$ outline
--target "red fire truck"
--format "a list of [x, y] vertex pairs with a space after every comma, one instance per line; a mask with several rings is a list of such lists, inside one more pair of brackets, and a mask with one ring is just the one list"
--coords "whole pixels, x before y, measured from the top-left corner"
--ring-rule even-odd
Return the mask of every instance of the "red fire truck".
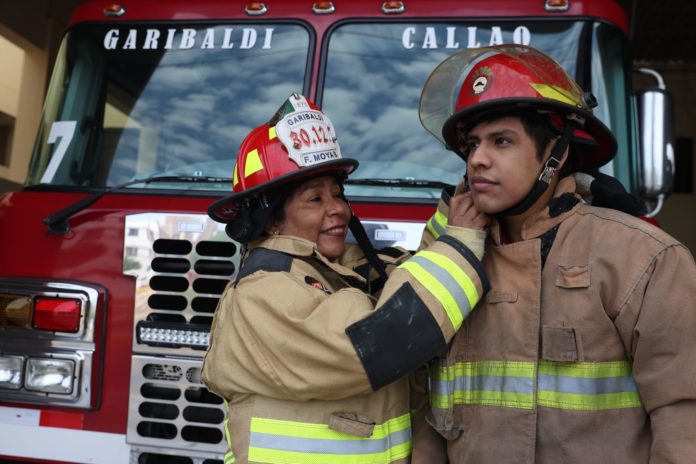
[[321, 1], [124, 0], [120, 3], [98, 0], [79, 5], [61, 44], [47, 96], [25, 188], [0, 197], [0, 458], [24, 462], [219, 464], [225, 451], [224, 404], [201, 384], [200, 369], [217, 300], [239, 265], [239, 247], [205, 214], [209, 203], [231, 190], [231, 174], [238, 145], [249, 130], [263, 122], [293, 90], [307, 95], [332, 117], [344, 153], [362, 164], [347, 186], [347, 194], [375, 244], [416, 249], [426, 219], [431, 215], [443, 184], [457, 184], [465, 167], [459, 158], [439, 145], [418, 123], [418, 98], [427, 75], [447, 56], [460, 49], [503, 43], [525, 43], [549, 53], [599, 99], [598, 116], [615, 131], [621, 151], [606, 169], [634, 192], [652, 200], [668, 191], [671, 168], [669, 107], [663, 90], [647, 92], [634, 99], [627, 14], [616, 2], [603, 0], [454, 0], [420, 1], [345, 0]]

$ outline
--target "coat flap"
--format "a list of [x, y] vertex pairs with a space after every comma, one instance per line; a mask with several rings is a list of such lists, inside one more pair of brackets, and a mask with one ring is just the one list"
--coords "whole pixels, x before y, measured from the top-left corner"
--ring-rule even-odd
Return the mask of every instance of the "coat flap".
[[330, 416], [328, 424], [330, 429], [339, 432], [358, 437], [367, 438], [372, 435], [376, 423], [375, 421], [357, 413], [351, 412], [333, 412]]
[[582, 360], [579, 352], [575, 329], [570, 327], [554, 327], [546, 325], [542, 329], [542, 359], [561, 362], [577, 362]]
[[563, 288], [586, 288], [590, 286], [591, 267], [589, 263], [585, 265], [559, 265], [557, 269], [556, 281], [555, 282], [556, 286]]

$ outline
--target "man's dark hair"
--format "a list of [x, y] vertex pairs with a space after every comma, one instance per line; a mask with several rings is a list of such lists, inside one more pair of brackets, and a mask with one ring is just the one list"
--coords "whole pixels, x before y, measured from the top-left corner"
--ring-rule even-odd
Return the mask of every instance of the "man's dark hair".
[[[510, 110], [506, 110], [485, 112], [478, 116], [467, 121], [467, 127], [471, 128], [481, 123], [486, 123], [506, 117], [514, 117], [519, 118], [527, 135], [533, 140], [536, 148], [536, 156], [539, 161], [543, 160], [544, 152], [549, 143], [554, 139], [560, 137], [561, 132], [550, 124], [549, 113], [543, 113], [533, 109], [526, 109]], [[560, 176], [564, 177], [578, 171], [580, 155], [577, 148], [571, 141], [568, 158], [560, 172]]]

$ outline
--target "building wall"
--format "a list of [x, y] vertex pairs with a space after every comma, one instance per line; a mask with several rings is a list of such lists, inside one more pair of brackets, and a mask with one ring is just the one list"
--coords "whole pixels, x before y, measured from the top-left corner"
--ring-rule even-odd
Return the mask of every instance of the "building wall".
[[8, 163], [0, 166], [0, 179], [4, 182], [0, 186], [3, 191], [16, 188], [23, 183], [27, 175], [28, 165], [40, 117], [48, 70], [48, 52], [4, 25], [0, 23], [0, 49], [4, 62], [3, 69], [0, 73], [0, 110], [16, 119]]

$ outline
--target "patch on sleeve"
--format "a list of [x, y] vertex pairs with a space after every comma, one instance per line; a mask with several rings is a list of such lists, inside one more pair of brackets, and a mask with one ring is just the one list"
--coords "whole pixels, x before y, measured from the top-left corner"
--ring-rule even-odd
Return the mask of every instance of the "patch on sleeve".
[[345, 330], [363, 364], [374, 391], [401, 378], [425, 363], [447, 346], [438, 323], [410, 284], [405, 283], [376, 312], [350, 326]]

